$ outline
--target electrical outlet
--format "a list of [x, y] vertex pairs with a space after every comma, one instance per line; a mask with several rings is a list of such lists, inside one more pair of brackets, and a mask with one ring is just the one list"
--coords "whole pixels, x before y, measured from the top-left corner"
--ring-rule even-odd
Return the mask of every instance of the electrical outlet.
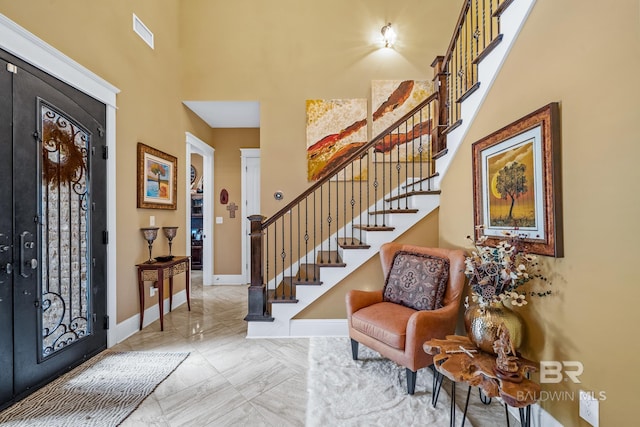
[[154, 287], [150, 287], [149, 289], [150, 293], [150, 297], [154, 297], [157, 290], [158, 289]]
[[599, 427], [599, 400], [595, 397], [593, 392], [591, 392], [580, 390], [580, 400], [579, 413], [580, 417], [585, 420], [594, 427]]

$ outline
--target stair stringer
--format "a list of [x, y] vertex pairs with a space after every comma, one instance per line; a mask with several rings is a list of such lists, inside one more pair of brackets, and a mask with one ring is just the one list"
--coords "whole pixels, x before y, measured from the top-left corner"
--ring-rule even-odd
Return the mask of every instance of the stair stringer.
[[480, 84], [479, 88], [461, 103], [461, 114], [462, 124], [447, 134], [447, 154], [436, 160], [436, 170], [440, 175], [434, 178], [434, 188], [441, 188], [440, 183], [445, 175], [452, 160], [469, 130], [472, 123], [497, 76], [522, 27], [537, 0], [515, 0], [502, 12], [500, 24], [503, 37], [501, 41], [478, 65], [478, 80]]
[[320, 278], [323, 283], [321, 286], [313, 286], [297, 285], [296, 290], [297, 304], [272, 304], [271, 314], [274, 320], [273, 322], [248, 322], [247, 333], [247, 338], [263, 338], [286, 337], [291, 336], [291, 320], [300, 312], [352, 273], [372, 257], [378, 253], [380, 247], [383, 243], [392, 242], [440, 206], [440, 195], [416, 195], [410, 197], [410, 204], [412, 208], [418, 209], [418, 213], [412, 214], [388, 214], [387, 225], [395, 227], [393, 231], [363, 231], [363, 236], [370, 248], [366, 249], [339, 249], [346, 266], [335, 268], [322, 268]]

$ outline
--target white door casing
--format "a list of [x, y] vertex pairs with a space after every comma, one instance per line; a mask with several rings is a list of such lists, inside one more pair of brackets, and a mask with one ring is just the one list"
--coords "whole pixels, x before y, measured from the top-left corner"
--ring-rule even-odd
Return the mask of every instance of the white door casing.
[[242, 271], [243, 279], [245, 284], [250, 283], [251, 262], [250, 251], [250, 224], [247, 218], [252, 215], [260, 214], [260, 149], [240, 149], [241, 153], [241, 183], [242, 201], [241, 214], [243, 218], [241, 231], [242, 253]]
[[213, 285], [214, 258], [213, 241], [214, 243], [213, 214], [214, 161], [215, 149], [189, 132], [186, 132], [185, 169], [186, 193], [186, 224], [185, 228], [186, 238], [186, 253], [191, 254], [191, 240], [190, 236], [191, 230], [191, 185], [190, 176], [191, 154], [200, 154], [203, 158], [203, 169], [202, 173], [203, 181], [203, 237], [203, 251], [202, 256], [203, 286]]

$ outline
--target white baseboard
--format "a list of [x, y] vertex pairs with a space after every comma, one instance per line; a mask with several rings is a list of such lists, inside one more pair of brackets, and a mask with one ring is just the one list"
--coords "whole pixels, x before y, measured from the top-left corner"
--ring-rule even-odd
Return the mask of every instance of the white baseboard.
[[239, 274], [240, 275], [213, 275], [213, 285], [244, 285], [248, 284], [245, 279], [243, 275]]
[[344, 337], [348, 336], [348, 327], [346, 319], [292, 319], [290, 322], [290, 337], [306, 337], [329, 336]]
[[[140, 314], [137, 314], [115, 325], [115, 343], [120, 343], [132, 335], [139, 331]], [[159, 312], [158, 305], [155, 304], [145, 309], [143, 327], [145, 327], [159, 319]], [[183, 290], [173, 295], [173, 299], [172, 310], [186, 303], [186, 291]], [[164, 301], [164, 314], [169, 313], [169, 300], [167, 296]]]
[[[530, 427], [565, 427], [538, 404], [531, 405], [531, 414]], [[519, 415], [519, 409], [512, 407], [508, 407], [509, 412], [516, 420], [520, 420]]]

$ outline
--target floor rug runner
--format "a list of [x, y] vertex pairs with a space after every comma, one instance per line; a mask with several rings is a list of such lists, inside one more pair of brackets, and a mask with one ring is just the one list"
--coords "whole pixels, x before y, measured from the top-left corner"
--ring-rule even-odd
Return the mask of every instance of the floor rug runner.
[[[451, 383], [445, 378], [435, 409], [431, 404], [432, 373], [429, 367], [418, 371], [415, 393], [412, 397], [407, 394], [405, 369], [363, 345], [359, 345], [359, 360], [353, 361], [349, 338], [311, 338], [309, 354], [308, 398], [306, 417], [306, 427], [334, 426], [449, 426]], [[501, 425], [506, 425], [504, 408], [495, 398], [490, 405], [481, 404], [477, 390], [472, 390], [467, 418], [465, 425], [479, 427]], [[467, 393], [467, 386], [457, 385], [456, 403], [463, 407]], [[456, 406], [456, 425], [461, 425], [462, 411]]]
[[60, 426], [117, 426], [165, 379], [185, 360], [189, 353], [133, 352], [112, 352], [107, 350], [67, 373], [0, 413], [0, 425], [5, 426], [55, 427]]

